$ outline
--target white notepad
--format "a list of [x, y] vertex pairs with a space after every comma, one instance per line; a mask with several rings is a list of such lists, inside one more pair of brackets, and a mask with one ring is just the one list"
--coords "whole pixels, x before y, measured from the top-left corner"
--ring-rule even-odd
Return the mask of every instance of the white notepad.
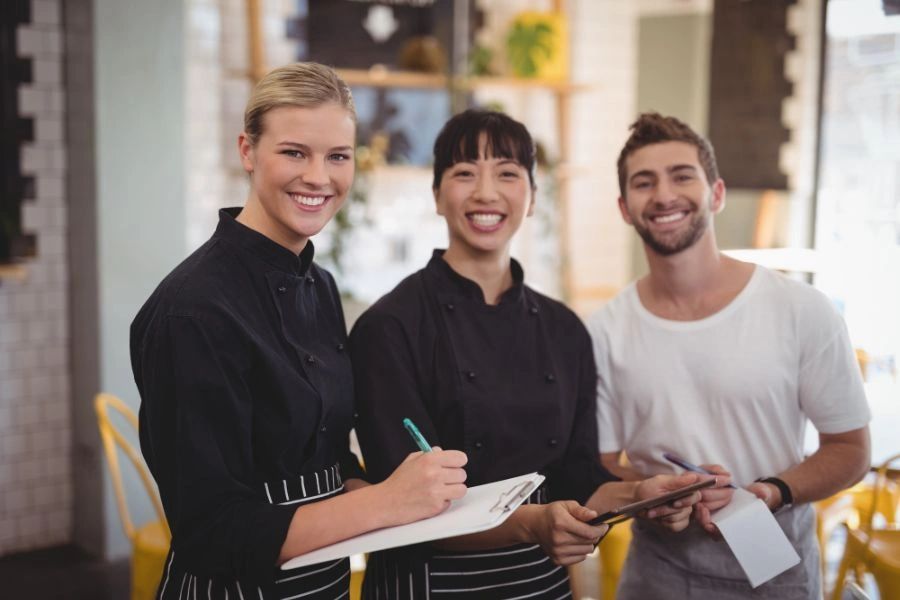
[[365, 553], [483, 531], [499, 526], [545, 479], [542, 475], [532, 473], [492, 483], [470, 487], [464, 497], [453, 502], [447, 510], [436, 516], [416, 522], [369, 532], [293, 558], [284, 563], [281, 568], [286, 570], [333, 560], [355, 554]]
[[717, 511], [712, 518], [744, 571], [752, 587], [756, 587], [794, 566], [800, 562], [800, 558], [769, 509], [762, 501], [749, 491], [740, 488], [735, 491], [732, 501], [726, 506]]

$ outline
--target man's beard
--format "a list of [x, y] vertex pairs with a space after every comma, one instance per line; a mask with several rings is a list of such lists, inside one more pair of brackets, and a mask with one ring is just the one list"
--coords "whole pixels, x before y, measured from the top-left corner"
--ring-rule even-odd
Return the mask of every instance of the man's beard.
[[693, 214], [688, 228], [674, 237], [669, 236], [665, 239], [659, 239], [655, 238], [649, 228], [639, 224], [639, 220], [634, 220], [635, 229], [646, 245], [659, 255], [670, 256], [679, 253], [695, 244], [702, 236], [709, 225], [709, 215], [704, 211]]

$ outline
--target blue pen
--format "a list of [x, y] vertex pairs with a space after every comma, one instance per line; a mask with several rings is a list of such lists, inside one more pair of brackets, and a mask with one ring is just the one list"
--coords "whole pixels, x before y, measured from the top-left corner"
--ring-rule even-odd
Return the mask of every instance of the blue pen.
[[[665, 452], [667, 453], [663, 453], [663, 457], [670, 462], [688, 471], [705, 474], [716, 475], [716, 474], [691, 463], [673, 454]], [[737, 489], [735, 485], [729, 483], [726, 487]]]
[[403, 418], [403, 424], [412, 437], [416, 444], [422, 452], [431, 452], [432, 448], [418, 429], [409, 418]]

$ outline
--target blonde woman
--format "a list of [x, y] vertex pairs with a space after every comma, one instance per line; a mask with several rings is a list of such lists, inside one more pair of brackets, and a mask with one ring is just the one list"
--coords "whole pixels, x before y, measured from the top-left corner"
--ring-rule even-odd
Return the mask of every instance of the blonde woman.
[[[465, 492], [464, 453], [455, 450], [410, 454], [382, 483], [368, 487], [347, 444], [353, 414], [352, 379], [339, 293], [330, 274], [313, 262], [312, 239], [341, 208], [354, 178], [355, 112], [349, 88], [331, 69], [314, 63], [297, 63], [274, 70], [259, 82], [249, 100], [238, 144], [242, 164], [249, 177], [249, 193], [244, 208], [222, 209], [214, 236], [168, 275], [138, 313], [131, 330], [131, 361], [141, 397], [141, 448], [159, 487], [173, 539], [157, 598], [336, 599], [348, 594], [349, 564], [346, 559], [285, 572], [277, 566], [289, 558], [372, 529], [409, 522], [436, 514]], [[398, 423], [397, 436], [406, 435]]]

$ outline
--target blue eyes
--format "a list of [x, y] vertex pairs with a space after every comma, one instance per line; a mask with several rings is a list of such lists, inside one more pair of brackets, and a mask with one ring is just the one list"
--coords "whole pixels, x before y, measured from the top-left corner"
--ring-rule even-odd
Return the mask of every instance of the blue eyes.
[[[327, 160], [335, 162], [346, 162], [352, 160], [352, 156], [350, 154], [342, 153], [336, 153], [328, 155]], [[304, 152], [300, 150], [287, 149], [280, 152], [280, 153], [291, 158], [298, 159], [308, 158]]]

